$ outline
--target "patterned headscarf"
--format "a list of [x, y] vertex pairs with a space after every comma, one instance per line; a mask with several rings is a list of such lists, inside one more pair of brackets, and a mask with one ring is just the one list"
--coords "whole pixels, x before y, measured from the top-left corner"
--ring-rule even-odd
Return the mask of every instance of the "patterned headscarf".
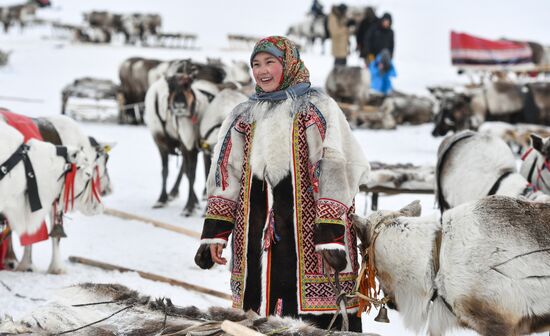
[[[271, 36], [262, 39], [257, 42], [253, 50], [250, 60], [250, 64], [252, 65], [252, 61], [256, 54], [262, 52], [266, 52], [278, 58], [281, 62], [283, 66], [283, 76], [282, 81], [277, 90], [285, 90], [290, 87], [300, 83], [310, 83], [309, 78], [309, 72], [304, 63], [300, 58], [300, 54], [294, 42], [283, 36]], [[263, 93], [264, 91], [256, 84], [256, 93]]]

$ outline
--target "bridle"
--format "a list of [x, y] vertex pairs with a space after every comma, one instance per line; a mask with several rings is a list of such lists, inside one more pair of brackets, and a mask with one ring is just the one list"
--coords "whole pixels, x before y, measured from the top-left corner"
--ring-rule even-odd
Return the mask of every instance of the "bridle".
[[[534, 159], [527, 176], [527, 180], [529, 183], [528, 188], [532, 188], [534, 192], [542, 190], [544, 188], [550, 191], [550, 187], [547, 183], [542, 175], [546, 171], [550, 172], [550, 161], [545, 158], [540, 167], [537, 167], [538, 160], [540, 155], [537, 155]], [[524, 153], [520, 160], [524, 161], [534, 150], [532, 146]], [[532, 181], [535, 170], [536, 170], [536, 178], [534, 182], [530, 182]], [[539, 187], [539, 181], [543, 183], [543, 188]]]

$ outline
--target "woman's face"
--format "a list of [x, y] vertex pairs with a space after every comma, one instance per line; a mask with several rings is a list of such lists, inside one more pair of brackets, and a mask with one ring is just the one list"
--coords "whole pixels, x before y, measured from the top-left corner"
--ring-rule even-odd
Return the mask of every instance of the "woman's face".
[[266, 52], [260, 52], [253, 57], [252, 64], [252, 69], [254, 78], [258, 86], [265, 92], [272, 92], [277, 90], [282, 80], [283, 74], [283, 68], [282, 64], [278, 58]]

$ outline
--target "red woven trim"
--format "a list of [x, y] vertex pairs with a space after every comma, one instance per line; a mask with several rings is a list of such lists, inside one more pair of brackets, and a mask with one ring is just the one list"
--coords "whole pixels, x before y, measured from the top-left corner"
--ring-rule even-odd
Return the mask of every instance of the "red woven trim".
[[217, 196], [212, 196], [208, 199], [208, 203], [206, 217], [213, 219], [221, 219], [229, 221], [234, 223], [235, 215], [235, 211], [237, 203], [234, 201]]

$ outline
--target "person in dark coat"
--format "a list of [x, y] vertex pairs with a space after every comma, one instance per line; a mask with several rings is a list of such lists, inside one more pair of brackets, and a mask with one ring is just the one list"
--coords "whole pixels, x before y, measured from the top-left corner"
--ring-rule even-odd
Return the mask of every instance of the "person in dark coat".
[[323, 6], [318, 0], [314, 0], [311, 7], [310, 12], [311, 15], [316, 18], [324, 15], [323, 10]]
[[384, 13], [376, 25], [369, 30], [366, 37], [365, 44], [366, 49], [367, 53], [367, 59], [372, 62], [380, 52], [385, 49], [389, 51], [391, 58], [393, 58], [394, 48], [394, 33], [391, 27], [392, 23], [392, 16], [388, 13]]
[[357, 28], [356, 33], [356, 39], [357, 49], [359, 52], [361, 58], [366, 59], [368, 53], [366, 45], [366, 37], [367, 33], [370, 29], [370, 28], [374, 27], [378, 19], [375, 13], [374, 8], [370, 6], [366, 8], [364, 18], [360, 22]]

